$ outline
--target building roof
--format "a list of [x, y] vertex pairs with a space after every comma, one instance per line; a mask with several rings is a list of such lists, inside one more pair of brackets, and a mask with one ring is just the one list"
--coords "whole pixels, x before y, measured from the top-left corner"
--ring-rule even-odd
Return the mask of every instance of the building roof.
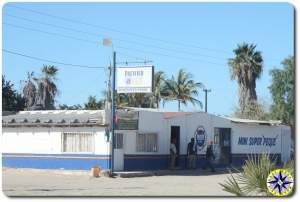
[[[47, 127], [52, 126], [103, 126], [108, 125], [109, 121], [108, 117], [111, 113], [105, 113], [105, 110], [43, 110], [41, 111], [21, 111], [15, 114], [7, 116], [3, 115], [2, 120], [2, 126], [5, 127], [30, 126], [43, 126]], [[148, 111], [162, 113], [164, 118], [166, 119], [189, 115], [194, 114], [200, 112], [171, 112], [161, 111], [150, 109], [152, 110], [133, 108], [128, 108], [124, 110], [120, 109], [117, 112], [119, 119], [138, 119], [137, 111]], [[280, 125], [282, 121], [276, 121], [272, 120], [268, 121], [255, 120], [235, 118], [223, 116], [217, 116], [218, 117], [223, 118], [229, 120], [234, 123], [247, 124], [270, 125]], [[215, 116], [217, 115], [210, 114], [206, 114]]]
[[165, 119], [173, 118], [176, 117], [188, 115], [192, 114], [192, 112], [164, 112], [163, 114]]
[[267, 121], [257, 120], [243, 119], [237, 118], [227, 117], [223, 117], [221, 118], [225, 118], [231, 121], [232, 122], [237, 123], [252, 124], [267, 125], [279, 125], [283, 122], [276, 120], [271, 120]]
[[2, 127], [27, 126], [38, 126], [36, 125], [45, 126], [87, 126], [104, 125], [106, 124], [105, 111], [103, 110], [45, 110], [41, 111], [21, 111], [16, 114], [12, 115], [4, 116], [2, 118]]

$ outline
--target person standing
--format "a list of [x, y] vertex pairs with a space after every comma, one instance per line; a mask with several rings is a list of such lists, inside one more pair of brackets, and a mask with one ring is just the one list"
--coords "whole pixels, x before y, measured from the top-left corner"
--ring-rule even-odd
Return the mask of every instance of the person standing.
[[196, 169], [197, 155], [197, 146], [195, 142], [194, 138], [191, 138], [191, 142], [189, 142], [187, 148], [188, 164], [188, 169], [192, 169], [190, 168]]
[[215, 172], [215, 169], [212, 164], [212, 160], [215, 159], [215, 155], [213, 153], [212, 143], [214, 142], [210, 141], [207, 147], [205, 159], [205, 165], [204, 163], [203, 169], [206, 169], [208, 166], [211, 170], [211, 172]]
[[175, 169], [176, 157], [177, 153], [176, 144], [175, 146], [176, 141], [174, 138], [171, 142], [170, 149], [170, 167], [171, 169]]

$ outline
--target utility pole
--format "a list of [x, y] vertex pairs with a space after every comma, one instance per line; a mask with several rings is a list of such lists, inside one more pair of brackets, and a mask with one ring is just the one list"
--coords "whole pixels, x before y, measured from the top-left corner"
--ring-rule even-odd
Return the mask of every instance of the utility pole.
[[112, 85], [111, 96], [112, 94], [111, 103], [111, 172], [110, 170], [112, 176], [113, 175], [114, 169], [114, 154], [115, 136], [115, 83], [116, 65], [116, 53], [117, 52], [113, 51], [113, 58], [112, 75]]
[[205, 93], [205, 113], [207, 113], [207, 93], [211, 92], [211, 89], [203, 89], [203, 90]]
[[112, 70], [112, 66], [111, 63], [108, 67], [108, 69], [107, 78], [108, 78], [106, 82], [106, 96], [105, 109], [107, 110], [111, 109], [111, 86]]

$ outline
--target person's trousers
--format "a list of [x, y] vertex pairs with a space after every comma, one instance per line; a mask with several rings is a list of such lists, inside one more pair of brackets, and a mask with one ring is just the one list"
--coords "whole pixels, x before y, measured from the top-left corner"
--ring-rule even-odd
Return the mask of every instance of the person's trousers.
[[211, 160], [205, 159], [205, 163], [203, 167], [203, 169], [207, 169], [205, 168], [209, 167], [213, 173], [215, 170], [215, 169], [212, 164]]
[[170, 158], [170, 167], [171, 169], [175, 168], [176, 156], [177, 155], [172, 155], [171, 153]]
[[196, 168], [197, 156], [194, 154], [190, 155], [188, 155], [188, 168]]

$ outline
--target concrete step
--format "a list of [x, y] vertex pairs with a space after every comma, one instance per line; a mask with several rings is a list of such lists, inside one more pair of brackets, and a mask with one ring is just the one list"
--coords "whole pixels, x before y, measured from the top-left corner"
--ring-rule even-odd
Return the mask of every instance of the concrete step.
[[189, 176], [196, 175], [194, 176], [208, 175], [212, 175], [224, 173], [228, 173], [228, 170], [216, 168], [216, 172], [212, 172], [208, 169], [209, 170], [198, 169], [184, 170], [180, 169], [168, 170], [164, 170], [144, 171], [126, 171], [114, 172], [116, 177], [128, 178], [137, 177], [159, 176], [170, 175], [184, 175]]

